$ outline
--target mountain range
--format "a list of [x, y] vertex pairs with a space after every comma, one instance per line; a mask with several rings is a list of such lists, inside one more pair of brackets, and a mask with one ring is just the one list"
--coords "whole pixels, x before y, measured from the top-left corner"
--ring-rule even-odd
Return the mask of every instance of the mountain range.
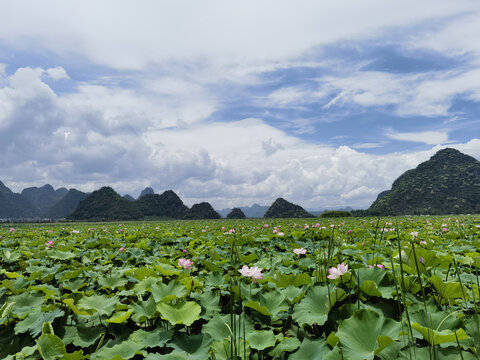
[[[152, 188], [146, 187], [137, 199], [129, 195], [121, 196], [108, 186], [88, 194], [75, 189], [55, 188], [48, 184], [41, 187], [31, 187], [23, 189], [21, 193], [15, 193], [0, 181], [0, 219], [6, 220], [45, 219], [98, 220], [119, 220], [161, 218], [178, 219], [211, 219], [223, 217], [255, 218], [284, 217], [306, 217], [319, 215], [321, 211], [306, 210], [281, 198], [277, 199], [271, 206], [253, 205], [233, 209], [223, 209], [217, 212], [206, 202], [195, 204], [189, 209], [171, 189], [161, 194], [155, 194]], [[408, 170], [393, 182], [391, 189], [381, 192], [368, 210], [354, 210], [347, 208], [354, 216], [371, 215], [434, 214], [480, 213], [480, 161], [449, 147], [439, 151], [428, 160], [420, 164], [414, 169]]]

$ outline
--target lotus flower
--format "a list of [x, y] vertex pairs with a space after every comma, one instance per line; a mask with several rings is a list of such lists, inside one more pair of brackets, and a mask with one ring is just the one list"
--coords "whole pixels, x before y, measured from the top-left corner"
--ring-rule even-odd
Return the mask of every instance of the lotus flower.
[[11, 233], [15, 233], [16, 230], [14, 228], [10, 228], [10, 231]]
[[256, 282], [256, 280], [261, 279], [263, 278], [261, 273], [262, 269], [255, 266], [252, 266], [250, 269], [248, 266], [244, 265], [241, 269], [237, 270], [244, 276], [247, 277], [251, 277], [253, 280], [253, 282]]
[[382, 264], [374, 264], [376, 265], [371, 266], [373, 265], [369, 265], [369, 268], [377, 267], [381, 269], [385, 268], [384, 267], [384, 265]]
[[187, 270], [191, 270], [191, 265], [192, 267], [193, 263], [190, 259], [180, 258], [178, 261], [178, 266], [183, 268]]
[[50, 248], [54, 246], [54, 242], [53, 240], [49, 240], [49, 241], [45, 243], [45, 246], [48, 248]]
[[120, 247], [119, 252], [125, 252], [125, 248], [124, 247]]
[[292, 250], [294, 251], [293, 252], [297, 255], [299, 256], [303, 254], [306, 254], [307, 250], [304, 248], [296, 248]]
[[348, 265], [346, 265], [343, 263], [339, 264], [338, 263], [337, 267], [332, 267], [328, 270], [330, 275], [327, 276], [328, 279], [336, 279], [348, 272]]

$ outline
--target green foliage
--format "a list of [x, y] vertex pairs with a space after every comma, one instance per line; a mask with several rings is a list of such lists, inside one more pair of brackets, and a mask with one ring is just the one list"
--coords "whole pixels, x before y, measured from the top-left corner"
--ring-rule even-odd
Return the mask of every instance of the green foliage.
[[439, 151], [427, 161], [422, 163], [415, 168], [406, 172], [393, 182], [391, 191], [380, 193], [377, 199], [371, 206], [368, 211], [371, 215], [408, 214], [465, 214], [480, 213], [480, 162], [472, 157], [451, 148], [447, 148]]
[[230, 212], [226, 217], [228, 219], [245, 219], [246, 217], [243, 211], [239, 208], [233, 208]]
[[313, 216], [301, 207], [297, 205], [291, 203], [282, 198], [278, 198], [268, 209], [265, 214], [263, 218], [309, 218]]
[[[480, 268], [480, 216], [454, 216], [449, 217], [353, 218], [336, 221], [332, 219], [272, 220], [265, 227], [265, 220], [244, 220], [234, 223], [235, 232], [224, 231], [232, 227], [232, 220], [83, 224], [17, 225], [15, 233], [10, 232], [10, 225], [0, 226], [0, 359], [208, 359], [356, 359], [378, 360], [435, 358], [442, 359], [475, 359], [479, 356], [480, 322], [478, 311]], [[340, 277], [327, 279], [328, 269], [341, 263], [348, 265], [348, 271]], [[262, 278], [253, 279], [238, 272], [244, 266], [261, 268]], [[194, 263], [189, 270], [178, 265], [179, 258], [189, 259]], [[305, 248], [305, 254], [295, 254], [292, 249]]]
[[352, 213], [348, 211], [334, 210], [329, 210], [331, 211], [326, 211], [321, 214], [320, 217], [323, 218], [334, 218], [347, 217], [351, 217], [352, 215]]

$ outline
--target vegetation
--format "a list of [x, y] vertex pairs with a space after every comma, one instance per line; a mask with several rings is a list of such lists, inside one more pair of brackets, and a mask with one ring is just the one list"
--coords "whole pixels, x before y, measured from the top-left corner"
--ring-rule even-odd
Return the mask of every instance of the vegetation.
[[420, 164], [416, 169], [408, 170], [394, 182], [390, 191], [381, 193], [369, 209], [369, 214], [457, 214], [480, 213], [480, 162], [470, 156], [464, 154], [454, 149], [449, 148], [438, 151], [430, 160]]
[[189, 209], [186, 212], [184, 218], [187, 219], [220, 219], [221, 217], [213, 208], [209, 203], [205, 202], [200, 202], [202, 203], [195, 204]]
[[233, 208], [230, 213], [225, 217], [228, 219], [245, 219], [246, 217], [243, 211], [239, 208]]
[[480, 263], [480, 216], [414, 217], [373, 219], [303, 219], [182, 221], [139, 223], [52, 225], [0, 227], [0, 359], [19, 359], [280, 359], [389, 360], [412, 359], [476, 360], [480, 352], [480, 321], [478, 312]]
[[183, 219], [188, 209], [188, 208], [178, 196], [172, 190], [168, 190], [160, 195], [156, 194], [147, 194], [140, 197], [135, 203], [143, 216], [153, 216], [174, 219]]
[[265, 214], [263, 218], [303, 218], [314, 217], [300, 206], [291, 203], [282, 198], [278, 198], [269, 208]]
[[133, 203], [123, 198], [110, 187], [103, 187], [100, 189], [95, 191], [80, 202], [75, 211], [66, 218], [73, 220], [102, 221], [121, 220], [132, 220], [142, 218], [142, 214]]
[[347, 217], [351, 217], [352, 215], [352, 213], [348, 211], [336, 210], [328, 210], [330, 211], [326, 211], [321, 214], [320, 215], [321, 218], [332, 218]]
[[85, 199], [87, 195], [86, 193], [79, 191], [75, 189], [70, 189], [67, 194], [51, 207], [48, 213], [48, 217], [54, 219], [60, 219], [65, 218], [69, 215], [73, 213], [81, 201]]

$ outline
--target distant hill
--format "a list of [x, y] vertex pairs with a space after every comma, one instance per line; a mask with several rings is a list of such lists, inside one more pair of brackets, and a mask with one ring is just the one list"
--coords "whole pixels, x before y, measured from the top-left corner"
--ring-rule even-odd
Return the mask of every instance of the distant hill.
[[408, 214], [431, 214], [480, 213], [480, 162], [474, 158], [450, 147], [439, 151], [427, 161], [422, 163], [415, 168], [407, 171], [394, 181], [391, 190], [380, 193], [375, 201], [367, 211], [371, 214], [395, 214], [399, 215]]
[[195, 204], [189, 209], [187, 211], [184, 217], [186, 219], [219, 219], [221, 218], [220, 214], [217, 213], [209, 203], [205, 202], [200, 202], [202, 203]]
[[40, 216], [40, 212], [39, 211], [32, 202], [27, 199], [20, 194], [14, 193], [0, 181], [0, 219], [15, 219], [36, 218]]
[[152, 195], [154, 194], [154, 190], [150, 187], [146, 187], [146, 188], [142, 190], [138, 198], [137, 199], [137, 200], [142, 198], [143, 196], [148, 195]]
[[282, 198], [278, 198], [269, 208], [265, 214], [263, 218], [304, 218], [313, 217], [313, 215], [308, 212], [298, 205], [289, 202]]
[[[247, 206], [239, 207], [239, 209], [243, 211], [243, 212], [247, 218], [262, 218], [267, 210], [268, 210], [269, 206], [263, 206], [255, 203], [251, 206]], [[232, 208], [225, 208], [227, 209], [217, 210], [217, 211], [222, 217], [226, 217], [232, 210]]]
[[82, 200], [74, 212], [67, 217], [67, 219], [74, 220], [102, 221], [121, 220], [128, 220], [141, 219], [142, 215], [135, 205], [135, 204], [123, 198], [110, 187], [103, 187], [100, 189], [95, 191]]
[[135, 202], [137, 207], [144, 216], [152, 216], [169, 218], [182, 219], [185, 215], [188, 209], [188, 207], [184, 205], [183, 201], [172, 190], [168, 190], [160, 195], [156, 194], [147, 194], [140, 197], [140, 199]]
[[230, 213], [227, 214], [226, 218], [229, 219], [245, 219], [246, 217], [246, 216], [243, 211], [239, 208], [233, 208]]
[[126, 195], [123, 195], [123, 198], [129, 201], [135, 201], [135, 198], [128, 194], [124, 194]]
[[73, 213], [81, 201], [85, 199], [88, 194], [75, 189], [71, 189], [67, 191], [66, 195], [62, 198], [50, 208], [47, 214], [49, 218], [54, 219], [62, 219]]
[[23, 189], [21, 195], [32, 203], [39, 211], [42, 216], [46, 216], [51, 207], [66, 195], [69, 191], [65, 188], [60, 188], [56, 190], [49, 184], [47, 184], [41, 187], [31, 187]]

